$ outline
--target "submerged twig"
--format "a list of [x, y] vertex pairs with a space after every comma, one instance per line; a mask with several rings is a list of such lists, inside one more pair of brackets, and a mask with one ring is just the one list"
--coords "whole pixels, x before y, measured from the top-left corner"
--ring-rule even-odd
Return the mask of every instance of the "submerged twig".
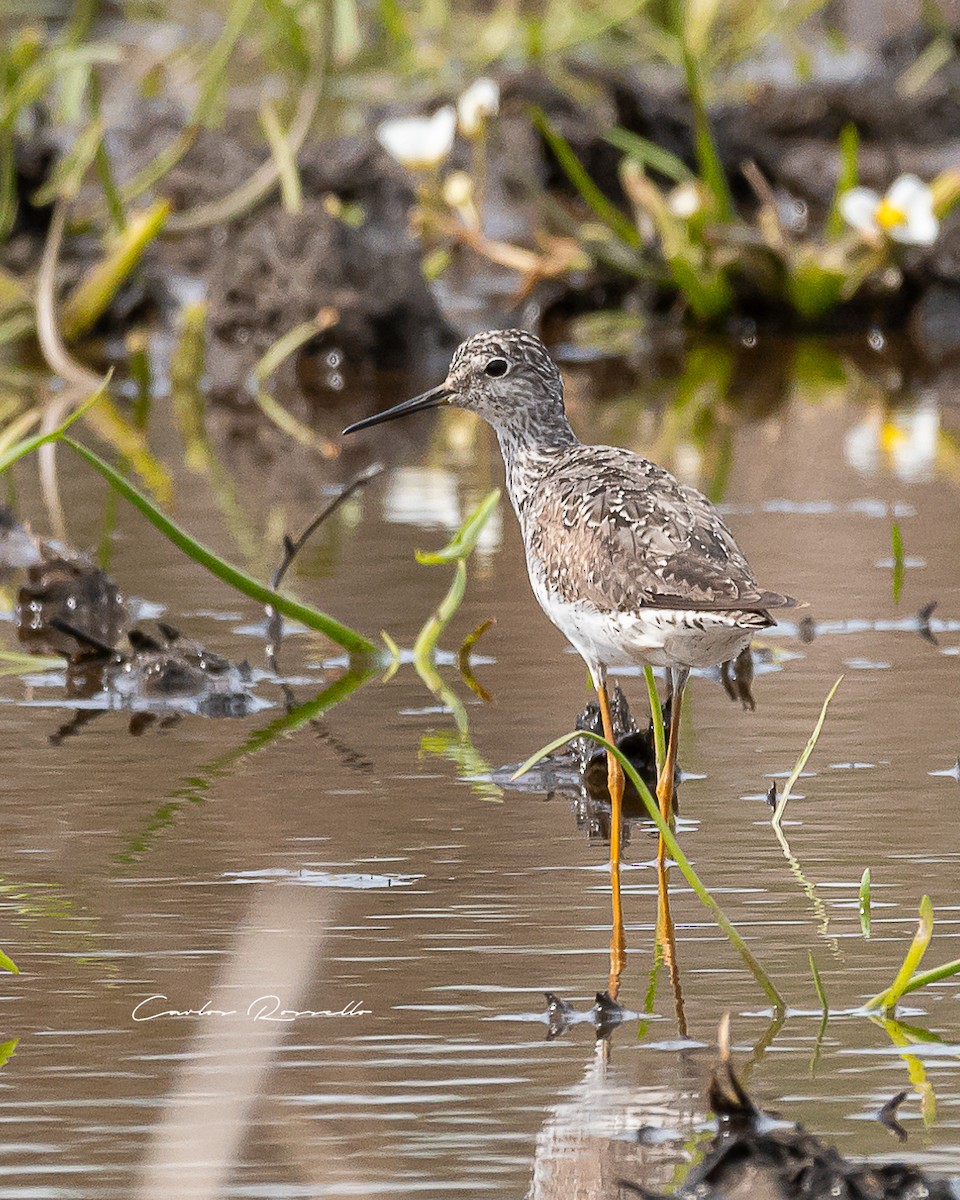
[[[373, 463], [360, 472], [343, 486], [321, 511], [294, 540], [285, 534], [283, 541], [284, 554], [272, 578], [271, 585], [274, 590], [278, 590], [285, 575], [296, 557], [313, 534], [341, 505], [361, 487], [372, 481], [384, 470], [382, 464]], [[268, 639], [266, 653], [273, 670], [277, 672], [277, 659], [282, 639], [282, 617], [275, 607], [269, 604], [266, 607]]]
[[321, 511], [301, 533], [296, 539], [284, 538], [284, 556], [272, 579], [272, 588], [278, 589], [293, 560], [316, 530], [343, 503], [361, 487], [365, 485], [381, 474], [384, 468], [381, 463], [374, 463], [369, 465], [343, 486]]

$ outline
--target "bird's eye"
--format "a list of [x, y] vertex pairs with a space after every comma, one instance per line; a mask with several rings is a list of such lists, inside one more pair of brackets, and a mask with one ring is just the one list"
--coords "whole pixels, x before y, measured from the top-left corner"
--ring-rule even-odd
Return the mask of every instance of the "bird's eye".
[[484, 370], [486, 375], [492, 377], [502, 377], [508, 372], [509, 366], [507, 360], [501, 357], [497, 357], [490, 360], [486, 365]]

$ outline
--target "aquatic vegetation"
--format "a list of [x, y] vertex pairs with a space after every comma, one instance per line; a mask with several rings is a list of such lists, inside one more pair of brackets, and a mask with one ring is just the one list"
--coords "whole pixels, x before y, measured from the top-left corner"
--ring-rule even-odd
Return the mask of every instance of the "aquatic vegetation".
[[771, 819], [775, 830], [780, 831], [783, 815], [794, 785], [801, 774], [820, 737], [826, 718], [828, 708], [843, 678], [842, 674], [836, 681], [826, 696], [817, 721], [810, 737], [794, 766], [784, 785]]
[[934, 925], [934, 911], [930, 897], [925, 895], [920, 902], [918, 927], [904, 960], [893, 981], [883, 992], [879, 993], [866, 1002], [865, 1010], [879, 1010], [888, 1015], [893, 1013], [902, 997], [921, 988], [944, 980], [960, 973], [960, 959], [951, 961], [924, 972], [917, 970], [932, 940]]
[[488, 494], [465, 520], [453, 538], [441, 550], [428, 552], [418, 551], [416, 557], [421, 565], [455, 564], [455, 575], [448, 592], [421, 629], [414, 645], [414, 662], [419, 667], [431, 663], [439, 637], [462, 603], [467, 581], [466, 564], [491, 514], [499, 502], [501, 493], [496, 488]]
[[624, 753], [599, 734], [586, 730], [580, 730], [563, 735], [539, 750], [522, 764], [513, 777], [518, 778], [545, 757], [576, 738], [590, 738], [616, 759], [624, 773], [636, 789], [669, 854], [700, 901], [706, 907], [721, 930], [742, 957], [749, 970], [779, 1013], [785, 1010], [785, 1002], [736, 929], [704, 885], [682, 850], [673, 831], [661, 815], [658, 802]]
[[188, 556], [233, 588], [245, 595], [308, 627], [324, 634], [351, 654], [377, 656], [377, 647], [361, 634], [320, 611], [273, 590], [232, 565], [193, 538], [117, 471], [91, 450], [66, 435], [69, 427], [99, 399], [99, 392], [94, 394], [59, 427], [47, 434], [37, 435], [18, 444], [0, 458], [0, 473], [27, 454], [47, 444], [57, 442], [66, 445], [103, 476], [115, 491], [141, 512], [159, 531]]
[[893, 521], [891, 528], [891, 544], [893, 564], [892, 575], [892, 595], [895, 604], [899, 602], [903, 586], [905, 569], [905, 560], [902, 534], [899, 522]]
[[[453, 714], [457, 731], [453, 736], [443, 733], [424, 735], [421, 745], [422, 752], [441, 755], [455, 762], [459, 776], [473, 779], [473, 790], [483, 799], [500, 801], [502, 797], [502, 789], [486, 780], [491, 767], [475, 748], [470, 737], [466, 709], [456, 694], [444, 681], [435, 664], [435, 652], [439, 638], [460, 607], [465, 593], [467, 578], [466, 563], [476, 546], [486, 524], [501, 499], [497, 488], [488, 494], [467, 517], [446, 547], [434, 552], [417, 551], [417, 562], [426, 565], [455, 564], [454, 577], [446, 594], [421, 628], [413, 648], [413, 663], [418, 674], [428, 688]], [[482, 627], [469, 635], [464, 645], [482, 635]], [[394, 661], [399, 662], [399, 651], [393, 642]]]
[[861, 929], [864, 938], [869, 939], [871, 928], [871, 872], [868, 866], [862, 873], [858, 895], [858, 907]]

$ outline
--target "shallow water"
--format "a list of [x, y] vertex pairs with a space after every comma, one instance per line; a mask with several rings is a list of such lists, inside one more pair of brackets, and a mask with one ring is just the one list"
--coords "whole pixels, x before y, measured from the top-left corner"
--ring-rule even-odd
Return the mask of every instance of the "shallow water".
[[[677, 873], [671, 887], [689, 1038], [679, 1040], [674, 995], [662, 972], [645, 1029], [632, 1017], [599, 1045], [587, 1021], [548, 1041], [544, 989], [588, 1009], [608, 976], [609, 896], [605, 846], [578, 827], [572, 796], [494, 787], [488, 781], [570, 727], [588, 695], [583, 667], [540, 613], [527, 586], [517, 528], [505, 503], [471, 563], [466, 601], [442, 642], [449, 652], [486, 617], [498, 621], [478, 645], [476, 675], [494, 699], [486, 705], [465, 687], [448, 655], [440, 673], [466, 708], [470, 741], [407, 661], [388, 683], [376, 675], [327, 711], [298, 710], [342, 674], [341, 660], [316, 636], [290, 632], [281, 653], [289, 694], [267, 678], [255, 685], [262, 711], [230, 721], [186, 715], [129, 735], [130, 713], [108, 710], [54, 745], [50, 738], [75, 712], [57, 674], [3, 677], [1, 942], [23, 971], [0, 982], [3, 1037], [21, 1040], [0, 1074], [0, 1199], [156, 1196], [614, 1196], [620, 1175], [665, 1189], [703, 1144], [704, 1082], [720, 1015], [732, 1012], [735, 1054], [757, 1099], [858, 1157], [907, 1158], [939, 1172], [960, 1172], [960, 984], [949, 981], [912, 995], [903, 1020], [936, 1036], [906, 1058], [882, 1027], [850, 1011], [891, 982], [914, 931], [920, 895], [931, 894], [938, 918], [926, 966], [960, 956], [960, 810], [957, 777], [960, 647], [960, 411], [950, 390], [898, 388], [893, 416], [878, 384], [814, 385], [798, 375], [782, 404], [761, 382], [782, 348], [758, 346], [754, 394], [735, 402], [709, 372], [637, 383], [620, 362], [569, 367], [568, 408], [581, 435], [646, 451], [719, 499], [762, 582], [809, 600], [816, 636], [804, 641], [794, 619], [759, 640], [754, 713], [730, 702], [715, 677], [692, 680], [681, 745], [683, 846], [791, 1007], [777, 1028], [763, 993]], [[320, 464], [262, 432], [229, 436], [222, 413], [212, 422], [255, 552], [245, 560], [208, 478], [180, 472], [176, 517], [198, 537], [266, 578], [284, 528], [298, 529], [316, 512], [323, 488], [380, 453], [388, 470], [323, 529], [289, 581], [298, 594], [373, 635], [383, 627], [405, 648], [448, 584], [449, 568], [417, 566], [414, 549], [436, 547], [502, 472], [492, 437], [455, 413], [370, 433], [335, 464]], [[263, 667], [262, 613], [184, 559], [131, 510], [119, 507], [110, 568], [126, 593], [163, 604], [166, 617], [214, 650]], [[643, 827], [632, 828], [624, 875], [629, 960], [620, 999], [642, 1010], [654, 957], [655, 841]], [[764, 792], [791, 768], [837, 675], [844, 674], [821, 739], [786, 813], [793, 868], [772, 834]], [[102, 483], [60, 451], [71, 544], [100, 544], [107, 498]], [[17, 470], [19, 510], [46, 531], [34, 465]], [[901, 1148], [874, 1116], [900, 1088], [912, 1089], [899, 1114], [910, 1138]], [[864, 866], [873, 874], [872, 937], [862, 937], [856, 893]], [[892, 599], [891, 524], [898, 521], [906, 558], [901, 600]], [[332, 430], [379, 402], [346, 396], [321, 421]], [[813, 950], [833, 1013], [819, 1044], [820, 1010], [807, 961]], [[153, 440], [171, 462], [179, 446], [158, 402]], [[414, 384], [391, 379], [377, 388], [384, 403]], [[938, 601], [925, 638], [914, 614], [932, 599]], [[302, 1016], [271, 1022], [271, 997]], [[643, 679], [620, 680], [642, 712]], [[665, 1131], [641, 1144], [620, 1136], [644, 1127]], [[205, 1007], [229, 1015], [155, 1016]], [[13, 625], [4, 625], [4, 648], [17, 648]]]

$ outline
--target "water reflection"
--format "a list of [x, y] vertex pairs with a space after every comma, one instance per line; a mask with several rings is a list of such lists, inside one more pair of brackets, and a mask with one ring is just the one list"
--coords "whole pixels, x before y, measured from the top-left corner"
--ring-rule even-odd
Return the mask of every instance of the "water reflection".
[[[786, 1019], [758, 1006], [750, 977], [672, 868], [656, 877], [654, 835], [640, 810], [630, 819], [623, 910], [633, 952], [619, 998], [627, 1017], [597, 1044], [591, 1006], [607, 966], [610, 911], [603, 842], [610, 832], [604, 773], [558, 757], [511, 785], [512, 766], [571, 726], [585, 698], [583, 674], [531, 605], [513, 522], [491, 527], [492, 569], [472, 571], [451, 647], [493, 615], [478, 676], [495, 701], [486, 704], [458, 678], [454, 653], [439, 653], [425, 679], [402, 650], [393, 679], [347, 673], [322, 642], [288, 628], [280, 680], [257, 679], [256, 693], [275, 707], [222, 723], [192, 715], [131, 740], [126, 716], [107, 712], [53, 749], [32, 702], [83, 712], [41, 659], [0, 678], [6, 734], [0, 753], [5, 788], [1, 941], [25, 971], [2, 985], [9, 1033], [22, 1040], [4, 1070], [0, 1117], [23, 1131], [8, 1147], [0, 1190], [24, 1197], [170, 1195], [169, 1170], [233, 1196], [466, 1195], [569, 1197], [578, 1181], [600, 1195], [618, 1173], [661, 1191], [675, 1185], [709, 1139], [702, 1085], [719, 1011], [735, 1011], [753, 1090], [855, 1156], [904, 1156], [945, 1172], [960, 1170], [954, 982], [910, 996], [915, 1008], [889, 1029], [853, 1012], [896, 971], [914, 929], [919, 877], [927, 879], [940, 913], [936, 938], [950, 942], [956, 891], [956, 672], [960, 641], [957, 415], [947, 382], [919, 395], [900, 369], [893, 392], [877, 355], [762, 342], [756, 347], [670, 360], [664, 351], [570, 367], [570, 409], [583, 436], [640, 448], [723, 500], [755, 562], [791, 578], [815, 607], [756, 646], [750, 714], [711, 678], [694, 678], [684, 742], [680, 842], [792, 1006]], [[395, 466], [336, 518], [298, 568], [296, 590], [372, 633], [386, 626], [406, 647], [447, 583], [413, 561], [436, 528], [451, 530], [495, 480], [485, 433], [460, 427], [386, 445]], [[249, 546], [275, 567], [284, 529], [300, 529], [361, 462], [319, 461], [249, 431], [250, 415], [218, 413], [211, 439], [243, 505]], [[127, 593], [163, 598], [172, 621], [235, 663], [262, 653], [262, 614], [194, 571], [121, 505], [110, 533], [111, 571]], [[132, 1025], [132, 1004], [153, 991], [200, 1004], [225, 986], [270, 991], [305, 979], [309, 1005], [358, 996], [372, 1013], [364, 1026], [291, 1029], [284, 1040], [249, 1035], [239, 1048], [213, 1027]], [[831, 715], [787, 832], [805, 887], [772, 837], [764, 796], [771, 777], [796, 760], [827, 686], [847, 661], [850, 698]], [[178, 518], [209, 545], [228, 549], [236, 533], [204, 478], [178, 477]], [[78, 497], [67, 515], [76, 546], [97, 545], [103, 532], [103, 493], [73, 463], [61, 461], [61, 494]], [[899, 609], [882, 570], [894, 519], [925, 572], [907, 572]], [[911, 1140], [900, 1150], [874, 1116], [899, 1087], [911, 1089], [899, 1117]], [[583, 1017], [547, 1042], [541, 996], [548, 989]], [[872, 940], [861, 937], [857, 885], [868, 864], [874, 877]], [[17, 476], [20, 511], [43, 511], [30, 463]], [[826, 1024], [809, 973], [813, 947], [831, 1006]], [[869, 475], [846, 456], [849, 439], [872, 446]], [[643, 713], [643, 682], [629, 672], [618, 680]], [[293, 959], [273, 976], [272, 939]]]

